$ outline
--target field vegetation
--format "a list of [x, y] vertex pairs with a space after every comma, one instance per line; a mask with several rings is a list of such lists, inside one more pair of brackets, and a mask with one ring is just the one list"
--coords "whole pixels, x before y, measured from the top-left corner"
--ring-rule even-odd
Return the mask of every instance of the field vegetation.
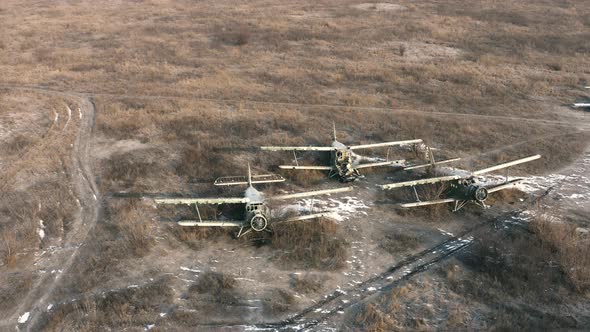
[[[590, 6], [571, 0], [493, 1], [464, 0], [381, 3], [330, 0], [301, 2], [152, 0], [125, 1], [4, 1], [0, 2], [0, 273], [0, 320], [15, 316], [18, 303], [41, 278], [33, 264], [36, 252], [63, 245], [85, 226], [73, 224], [83, 212], [71, 174], [77, 166], [71, 152], [76, 142], [79, 99], [54, 92], [79, 93], [96, 107], [91, 148], [93, 173], [101, 195], [99, 220], [83, 244], [54, 295], [55, 309], [44, 314], [35, 328], [48, 330], [145, 329], [159, 316], [163, 327], [193, 327], [202, 314], [227, 305], [241, 306], [245, 297], [235, 275], [206, 270], [187, 286], [181, 278], [160, 279], [176, 249], [188, 256], [204, 252], [215, 243], [252, 256], [261, 253], [271, 267], [282, 271], [311, 270], [315, 277], [285, 277], [286, 289], [273, 287], [260, 294], [263, 316], [279, 317], [299, 307], [294, 293], [319, 296], [329, 289], [329, 275], [345, 268], [353, 240], [343, 225], [330, 220], [282, 224], [261, 243], [250, 239], [235, 247], [231, 230], [181, 229], [169, 222], [180, 215], [194, 216], [192, 209], [154, 207], [151, 196], [238, 195], [243, 188], [222, 189], [211, 186], [216, 176], [245, 175], [248, 161], [256, 173], [278, 172], [276, 165], [293, 162], [291, 153], [260, 152], [260, 145], [329, 145], [332, 121], [336, 123], [339, 141], [358, 144], [418, 137], [447, 154], [464, 158], [459, 165], [470, 170], [540, 152], [544, 159], [514, 168], [511, 174], [544, 173], [564, 168], [586, 151], [590, 139], [585, 115], [563, 106], [578, 97], [590, 80]], [[541, 290], [547, 284], [566, 297], [589, 291], [587, 239], [577, 229], [541, 218], [532, 223], [533, 236], [511, 237], [518, 256], [505, 256], [501, 240], [479, 244], [466, 270], [443, 269], [437, 274], [446, 291], [476, 302], [479, 297], [499, 316], [521, 328], [545, 328], [538, 312], [499, 305], [501, 296], [521, 297], [548, 304], [553, 298]], [[474, 325], [474, 315], [458, 304], [443, 312], [427, 308], [417, 292], [429, 284], [396, 290], [380, 302], [355, 307], [344, 327], [354, 330], [429, 329], [435, 317], [443, 317], [442, 330], [474, 327], [504, 328], [485, 315], [483, 325]], [[292, 183], [264, 188], [270, 191], [337, 186], [321, 172], [286, 172]], [[414, 250], [424, 238], [414, 234], [388, 233], [378, 239], [380, 252], [394, 254]], [[419, 214], [391, 212], [392, 218], [445, 220], [450, 214], [440, 206]], [[301, 154], [304, 163], [321, 163], [326, 156]], [[130, 289], [125, 286], [143, 277], [154, 280]], [[72, 121], [66, 128], [66, 106], [74, 110]], [[551, 327], [576, 328], [575, 324], [560, 321]], [[36, 92], [15, 90], [14, 86], [40, 88]], [[409, 150], [397, 149], [392, 155], [406, 157]], [[447, 308], [445, 301], [435, 300], [436, 308]], [[385, 157], [385, 149], [367, 153]]]

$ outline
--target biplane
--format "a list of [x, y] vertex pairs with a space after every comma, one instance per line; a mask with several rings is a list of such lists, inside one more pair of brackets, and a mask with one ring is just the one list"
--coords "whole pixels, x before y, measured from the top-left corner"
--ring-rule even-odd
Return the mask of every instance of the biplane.
[[[284, 218], [273, 221], [269, 204], [268, 206], [269, 201], [280, 201], [352, 191], [354, 187], [350, 187], [304, 192], [291, 194], [277, 195], [268, 198], [261, 192], [254, 188], [254, 184], [283, 182], [285, 180], [282, 176], [273, 174], [257, 175], [251, 175], [250, 165], [248, 165], [248, 176], [240, 176], [222, 177], [217, 179], [214, 184], [218, 186], [248, 185], [242, 197], [206, 198], [159, 198], [155, 199], [156, 204], [194, 205], [198, 216], [198, 220], [181, 220], [176, 222], [181, 226], [218, 227], [239, 227], [236, 237], [238, 238], [252, 231], [259, 232], [266, 231], [271, 233], [270, 224], [273, 223], [311, 219], [329, 216], [330, 212], [328, 211], [306, 214], [288, 218]], [[205, 205], [238, 204], [242, 204], [244, 207], [242, 220], [202, 220], [198, 204]]]
[[[329, 177], [337, 176], [341, 182], [348, 182], [353, 181], [361, 177], [360, 169], [373, 167], [388, 166], [397, 166], [401, 169], [413, 169], [431, 166], [431, 163], [421, 165], [405, 166], [405, 160], [389, 160], [389, 153], [386, 160], [368, 163], [362, 163], [366, 158], [355, 153], [354, 151], [363, 149], [385, 147], [411, 145], [419, 147], [425, 147], [421, 139], [417, 139], [379, 143], [347, 146], [337, 140], [336, 128], [334, 123], [333, 130], [333, 139], [330, 146], [265, 146], [261, 147], [262, 150], [271, 151], [292, 151], [295, 158], [295, 165], [279, 165], [278, 167], [282, 169], [301, 170], [314, 170], [329, 171]], [[315, 151], [319, 152], [330, 153], [330, 161], [329, 165], [322, 166], [318, 165], [299, 165], [296, 153], [298, 151]], [[437, 162], [436, 164], [440, 164], [458, 160], [456, 159]]]
[[[483, 207], [487, 207], [484, 203], [490, 193], [495, 192], [513, 187], [523, 179], [519, 178], [509, 180], [507, 173], [503, 182], [491, 184], [487, 181], [482, 181], [479, 176], [498, 170], [539, 159], [541, 155], [534, 155], [528, 157], [500, 164], [483, 169], [463, 174], [449, 175], [438, 177], [388, 184], [379, 185], [381, 189], [388, 190], [405, 187], [411, 187], [416, 197], [416, 202], [399, 204], [402, 207], [409, 208], [414, 207], [447, 203], [454, 203], [453, 212], [458, 211], [468, 203], [471, 202]], [[448, 187], [440, 193], [443, 198], [426, 201], [421, 201], [414, 186], [428, 184], [442, 183], [449, 182]]]

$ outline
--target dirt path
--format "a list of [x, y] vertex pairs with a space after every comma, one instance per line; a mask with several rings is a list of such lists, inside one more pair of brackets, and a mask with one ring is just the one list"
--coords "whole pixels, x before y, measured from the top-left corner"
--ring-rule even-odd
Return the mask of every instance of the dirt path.
[[[75, 194], [79, 202], [80, 209], [74, 219], [70, 230], [66, 235], [60, 252], [52, 257], [51, 265], [59, 269], [57, 273], [41, 275], [32, 287], [25, 298], [23, 298], [13, 316], [0, 322], [0, 329], [11, 328], [16, 325], [17, 330], [24, 330], [29, 331], [34, 330], [39, 317], [48, 304], [47, 302], [64, 277], [69, 271], [78, 255], [80, 248], [85, 242], [94, 226], [99, 218], [100, 204], [100, 197], [93, 175], [90, 161], [91, 139], [93, 135], [95, 120], [95, 108], [93, 102], [88, 98], [82, 98], [78, 96], [65, 93], [46, 91], [47, 93], [80, 99], [80, 113], [68, 109], [68, 114], [63, 114], [65, 119], [62, 131], [68, 126], [73, 126], [72, 117], [78, 117], [78, 127], [70, 157], [73, 165], [71, 172], [72, 183]], [[44, 144], [40, 144], [29, 151], [25, 154], [33, 154], [40, 149], [42, 149]], [[47, 142], [53, 138], [48, 135], [43, 139]], [[50, 134], [56, 131], [52, 129]]]

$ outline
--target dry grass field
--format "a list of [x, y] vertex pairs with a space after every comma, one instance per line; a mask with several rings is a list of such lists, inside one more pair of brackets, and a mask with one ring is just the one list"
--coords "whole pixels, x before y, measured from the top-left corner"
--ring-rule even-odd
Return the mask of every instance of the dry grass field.
[[[458, 166], [470, 170], [540, 152], [542, 160], [513, 168], [510, 174], [548, 176], [567, 173], [571, 164], [585, 158], [590, 140], [588, 113], [565, 106], [586, 93], [590, 78], [590, 6], [579, 0], [484, 1], [480, 0], [369, 2], [347, 0], [303, 1], [80, 0], [34, 1], [0, 1], [0, 330], [42, 330], [55, 331], [215, 329], [224, 324], [240, 326], [285, 318], [341, 287], [362, 280], [445, 238], [445, 231], [460, 232], [475, 222], [528, 202], [531, 195], [515, 191], [496, 196], [491, 212], [472, 209], [453, 215], [445, 206], [408, 212], [393, 208], [392, 203], [406, 193], [376, 194], [374, 184], [417, 175], [384, 171], [370, 172], [358, 191], [369, 208], [344, 220], [286, 224], [262, 239], [235, 240], [227, 229], [181, 229], [170, 221], [179, 215], [196, 217], [192, 209], [157, 207], [151, 198], [157, 195], [184, 196], [239, 195], [243, 188], [221, 189], [211, 185], [216, 176], [245, 175], [247, 161], [256, 173], [279, 172], [275, 165], [292, 162], [292, 154], [259, 152], [261, 145], [324, 145], [330, 143], [332, 122], [336, 123], [339, 141], [350, 144], [419, 138], [440, 150], [436, 155], [463, 158]], [[351, 307], [332, 327], [351, 330], [460, 329], [543, 329], [549, 316], [555, 322], [550, 328], [579, 328], [588, 320], [589, 270], [587, 233], [587, 204], [582, 202], [561, 225], [540, 211], [525, 234], [497, 234], [406, 284]], [[260, 187], [267, 193], [339, 186], [320, 172], [287, 172], [287, 184]], [[306, 163], [322, 161], [316, 154], [301, 155]], [[562, 316], [551, 300], [569, 306]], [[410, 157], [410, 152], [398, 149], [395, 156]]]

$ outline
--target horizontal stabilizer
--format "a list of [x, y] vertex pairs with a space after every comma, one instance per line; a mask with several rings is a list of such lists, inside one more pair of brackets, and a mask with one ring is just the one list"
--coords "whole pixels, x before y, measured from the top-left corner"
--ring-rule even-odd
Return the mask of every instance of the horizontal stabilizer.
[[[404, 170], [411, 170], [428, 167], [433, 165], [430, 163], [424, 163], [426, 164], [415, 165], [404, 167]], [[439, 165], [453, 162], [458, 161], [461, 159], [459, 158], [453, 158], [451, 159], [443, 160], [435, 162], [434, 165]]]
[[272, 200], [279, 200], [294, 199], [314, 196], [321, 195], [336, 193], [348, 192], [353, 190], [352, 186], [348, 187], [346, 187], [342, 188], [332, 189], [313, 191], [299, 193], [282, 195], [271, 197]]
[[[247, 176], [229, 176], [227, 177], [221, 177], [215, 180], [214, 185], [220, 186], [243, 185], [248, 185], [248, 180]], [[267, 174], [263, 175], [252, 175], [252, 184], [284, 182], [286, 180], [282, 176], [275, 174]]]
[[491, 172], [497, 170], [505, 168], [524, 163], [535, 160], [541, 158], [541, 155], [534, 155], [529, 157], [528, 157], [501, 164], [497, 165], [487, 168], [472, 172], [471, 175], [475, 176]]
[[322, 147], [306, 146], [264, 146], [260, 148], [262, 149], [260, 150], [270, 151], [332, 151], [336, 150], [336, 148], [329, 146]]
[[380, 189], [386, 190], [396, 188], [412, 186], [426, 184], [438, 183], [440, 182], [458, 180], [464, 177], [455, 175], [454, 175], [453, 176], [449, 176], [430, 178], [412, 181], [401, 182], [383, 185], [379, 185]]
[[457, 201], [457, 200], [452, 198], [448, 198], [446, 199], [442, 199], [427, 201], [421, 202], [407, 203], [403, 203], [399, 205], [402, 207], [407, 208], [423, 206], [439, 204], [449, 203]]
[[201, 221], [195, 220], [180, 220], [182, 221], [178, 221], [178, 225], [182, 226], [186, 226], [213, 227], [239, 227], [243, 225], [243, 222], [237, 221], [213, 221], [205, 220]]
[[187, 205], [194, 204], [233, 204], [248, 203], [250, 199], [243, 197], [245, 198], [156, 198], [155, 201], [158, 204], [177, 204], [175, 205], [183, 204]]
[[423, 139], [416, 139], [412, 140], [398, 141], [379, 143], [369, 144], [350, 146], [349, 148], [352, 150], [358, 149], [373, 148], [383, 147], [390, 146], [396, 146], [401, 145], [414, 144], [421, 143]]
[[372, 163], [360, 164], [355, 166], [356, 169], [368, 168], [373, 167], [385, 166], [392, 165], [399, 165], [405, 162], [405, 160], [395, 160], [393, 161], [389, 161]]
[[282, 169], [302, 170], [332, 170], [333, 168], [329, 166], [306, 166], [288, 165], [279, 165], [278, 167]]

